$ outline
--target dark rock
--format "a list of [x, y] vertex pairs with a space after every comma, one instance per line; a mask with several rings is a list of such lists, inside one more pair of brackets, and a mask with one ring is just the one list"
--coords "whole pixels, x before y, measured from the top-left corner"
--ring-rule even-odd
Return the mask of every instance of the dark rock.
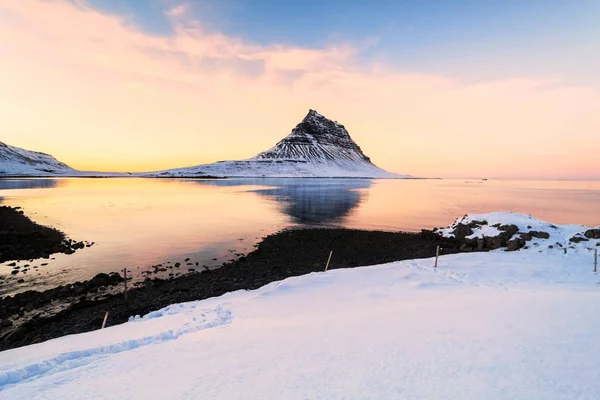
[[472, 228], [466, 225], [462, 224], [458, 224], [454, 230], [453, 233], [456, 239], [460, 241], [464, 241], [465, 237], [473, 234], [473, 232]]
[[485, 246], [485, 239], [483, 238], [477, 238], [477, 249], [479, 250], [483, 250]]
[[472, 221], [467, 225], [471, 228], [476, 228], [480, 227], [484, 225], [486, 225], [489, 223], [486, 221], [479, 221], [475, 220], [473, 221]]
[[13, 325], [13, 321], [12, 321], [8, 319], [3, 319], [5, 320], [0, 321], [0, 327], [4, 328], [9, 327]]
[[463, 251], [469, 252], [473, 250], [473, 248], [469, 246], [465, 243], [464, 243], [460, 246], [460, 250]]
[[12, 266], [12, 267], [16, 266], [16, 263], [14, 262], [7, 264], [7, 266]]
[[507, 243], [507, 251], [515, 251], [520, 249], [524, 247], [526, 243], [524, 239], [520, 238], [516, 238], [509, 240]]
[[569, 241], [573, 243], [578, 243], [590, 240], [582, 236], [575, 236], [569, 239]]
[[19, 270], [15, 269], [16, 270], [12, 270], [11, 273], [13, 275], [15, 275], [19, 273]]
[[595, 239], [600, 238], [600, 229], [589, 229], [591, 230], [587, 230], [584, 234], [585, 237], [589, 239]]
[[528, 241], [532, 240], [532, 236], [531, 232], [527, 233], [521, 233], [523, 232], [519, 233], [520, 238], [521, 238], [526, 241]]
[[99, 273], [90, 280], [89, 282], [92, 287], [107, 286], [111, 284], [111, 279], [109, 275], [105, 273]]
[[502, 225], [498, 227], [498, 230], [503, 231], [507, 233], [510, 238], [518, 232], [518, 227], [515, 225], [511, 224], [509, 225]]
[[496, 249], [503, 247], [506, 245], [507, 237], [508, 235], [504, 232], [502, 232], [502, 233], [494, 237], [485, 237], [485, 243], [486, 247], [493, 250]]
[[477, 247], [478, 239], [479, 238], [466, 238], [466, 236], [463, 240], [463, 241], [467, 246], [472, 247]]
[[541, 231], [530, 231], [529, 234], [530, 235], [533, 237], [544, 239], [549, 239], [550, 236], [549, 233]]

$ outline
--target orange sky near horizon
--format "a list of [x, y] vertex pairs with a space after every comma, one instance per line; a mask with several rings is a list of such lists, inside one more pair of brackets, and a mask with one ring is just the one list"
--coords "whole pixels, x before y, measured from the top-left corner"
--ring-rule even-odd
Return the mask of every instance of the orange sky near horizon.
[[0, 142], [50, 154], [75, 168], [85, 170], [139, 172], [187, 166], [227, 159], [248, 158], [270, 147], [290, 132], [311, 108], [345, 125], [355, 141], [378, 166], [391, 171], [422, 177], [467, 177], [600, 179], [600, 92], [596, 86], [568, 83], [560, 76], [518, 76], [508, 79], [469, 83], [437, 75], [409, 73], [374, 60], [367, 65], [356, 60], [359, 47], [346, 43], [321, 49], [300, 48], [285, 45], [263, 46], [203, 30], [201, 23], [186, 18], [185, 8], [175, 8], [169, 13], [177, 32], [172, 36], [154, 36], [136, 29], [117, 17], [99, 12], [84, 5], [60, 1], [53, 2], [0, 0]]

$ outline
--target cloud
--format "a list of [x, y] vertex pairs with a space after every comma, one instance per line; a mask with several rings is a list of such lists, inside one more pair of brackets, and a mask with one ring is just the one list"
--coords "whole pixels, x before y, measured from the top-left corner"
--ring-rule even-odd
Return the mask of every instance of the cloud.
[[600, 176], [600, 164], [592, 149], [600, 147], [600, 95], [593, 86], [569, 86], [558, 76], [519, 76], [509, 79], [469, 84], [438, 75], [407, 73], [377, 62], [359, 62], [361, 48], [345, 42], [318, 49], [278, 45], [261, 46], [242, 39], [205, 31], [201, 21], [191, 18], [185, 3], [168, 11], [174, 30], [171, 36], [155, 36], [138, 30], [116, 16], [103, 14], [81, 2], [23, 0], [3, 3], [4, 10], [0, 15], [0, 117], [3, 121], [3, 140], [12, 144], [49, 152], [77, 168], [113, 170], [147, 170], [183, 166], [225, 159], [249, 157], [271, 146], [291, 129], [311, 107], [343, 123], [368, 155], [378, 164], [393, 171], [426, 176]]

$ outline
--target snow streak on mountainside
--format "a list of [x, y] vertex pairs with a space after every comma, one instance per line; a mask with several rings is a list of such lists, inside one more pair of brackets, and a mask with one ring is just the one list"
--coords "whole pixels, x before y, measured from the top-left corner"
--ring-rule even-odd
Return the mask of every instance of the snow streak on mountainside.
[[306, 117], [294, 128], [290, 134], [270, 149], [257, 155], [254, 159], [259, 160], [277, 159], [284, 160], [330, 161], [351, 161], [372, 164], [369, 157], [365, 156], [360, 148], [351, 138], [344, 126], [328, 119], [311, 109]]
[[50, 155], [43, 153], [28, 150], [8, 145], [4, 143], [0, 142], [0, 176], [22, 175], [37, 176], [68, 175], [78, 174], [78, 171], [59, 161]]
[[294, 128], [290, 134], [270, 149], [260, 153], [251, 159], [236, 161], [224, 161], [185, 168], [181, 168], [151, 173], [150, 176], [201, 176], [206, 175], [224, 177], [355, 177], [382, 178], [411, 178], [407, 175], [400, 175], [388, 172], [374, 165], [353, 140], [343, 125], [328, 119], [314, 110], [310, 110], [304, 119]]

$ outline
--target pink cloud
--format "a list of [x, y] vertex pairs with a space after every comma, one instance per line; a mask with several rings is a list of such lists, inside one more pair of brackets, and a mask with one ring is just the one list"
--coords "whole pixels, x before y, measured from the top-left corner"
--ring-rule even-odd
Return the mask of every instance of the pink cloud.
[[378, 63], [364, 65], [355, 60], [360, 47], [344, 44], [321, 49], [250, 44], [239, 38], [205, 32], [200, 22], [188, 19], [185, 6], [176, 7], [169, 12], [176, 30], [172, 37], [151, 36], [137, 30], [115, 16], [102, 14], [82, 3], [23, 0], [3, 3], [4, 13], [0, 14], [0, 117], [3, 121], [3, 142], [49, 152], [77, 168], [113, 170], [144, 170], [183, 166], [224, 159], [249, 157], [271, 145], [289, 132], [310, 107], [344, 123], [367, 154], [382, 167], [399, 172], [425, 176], [581, 176], [600, 169], [600, 163], [592, 150], [600, 147], [600, 93], [591, 87], [565, 85], [557, 76], [527, 76], [468, 85], [443, 76], [405, 73]]

